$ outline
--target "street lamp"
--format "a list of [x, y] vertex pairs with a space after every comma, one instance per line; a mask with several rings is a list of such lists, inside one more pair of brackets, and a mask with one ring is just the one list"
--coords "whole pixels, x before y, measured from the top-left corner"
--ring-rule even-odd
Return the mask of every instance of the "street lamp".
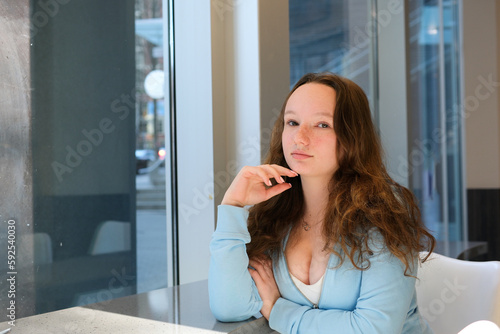
[[157, 100], [164, 98], [165, 93], [164, 90], [164, 80], [165, 76], [163, 70], [152, 70], [146, 77], [144, 82], [144, 86], [146, 94], [153, 99], [153, 129], [154, 143], [155, 151], [158, 152], [158, 142], [157, 119]]

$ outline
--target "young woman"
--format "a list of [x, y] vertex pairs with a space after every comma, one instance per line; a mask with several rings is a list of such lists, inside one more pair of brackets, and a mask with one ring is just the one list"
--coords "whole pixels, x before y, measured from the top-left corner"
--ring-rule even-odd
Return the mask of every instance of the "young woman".
[[329, 73], [304, 75], [287, 97], [273, 131], [270, 148], [265, 165], [243, 168], [229, 187], [218, 210], [218, 224], [211, 243], [211, 258], [209, 278], [210, 305], [215, 317], [222, 321], [238, 321], [247, 319], [259, 312], [268, 320], [271, 328], [282, 333], [432, 333], [417, 309], [415, 285], [420, 250], [433, 251], [435, 240], [421, 222], [419, 210], [410, 191], [393, 181], [384, 167], [379, 139], [372, 122], [367, 98], [362, 89], [350, 80]]

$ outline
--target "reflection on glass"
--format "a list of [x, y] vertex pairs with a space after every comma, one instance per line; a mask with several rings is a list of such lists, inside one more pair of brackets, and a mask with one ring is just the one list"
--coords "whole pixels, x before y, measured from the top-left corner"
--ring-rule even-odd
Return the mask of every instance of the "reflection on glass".
[[409, 156], [409, 169], [412, 189], [419, 199], [423, 217], [426, 224], [433, 232], [438, 240], [462, 240], [463, 202], [463, 190], [461, 154], [461, 129], [460, 102], [459, 29], [458, 5], [456, 1], [427, 1], [414, 1], [410, 3], [410, 87], [411, 125], [409, 131], [412, 145]]
[[[33, 22], [38, 28], [31, 40], [32, 106], [33, 202], [33, 234], [19, 236], [19, 262], [32, 276], [23, 276], [18, 287], [26, 297], [19, 301], [19, 317], [80, 305], [98, 302], [166, 286], [166, 237], [164, 147], [163, 120], [164, 116], [163, 97], [156, 94], [162, 77], [153, 76], [152, 93], [148, 96], [145, 86], [146, 76], [154, 70], [163, 70], [163, 29], [162, 0], [124, 0], [119, 3], [87, 0], [69, 2], [58, 7], [57, 15], [51, 15], [43, 25]], [[40, 2], [32, 1], [31, 13], [42, 13], [48, 9]]]
[[373, 81], [375, 68], [372, 64], [374, 59], [373, 48], [374, 44], [373, 23], [371, 19], [372, 0], [333, 0], [311, 1], [289, 0], [290, 49], [290, 67], [291, 87], [303, 75], [309, 72], [318, 72], [329, 71], [350, 78], [362, 87], [372, 102], [374, 98], [374, 88]]
[[446, 96], [445, 105], [446, 139], [447, 179], [447, 189], [448, 199], [447, 204], [449, 227], [449, 240], [464, 240], [463, 221], [465, 218], [463, 214], [464, 198], [464, 190], [465, 186], [463, 182], [462, 155], [463, 138], [461, 134], [464, 119], [460, 105], [461, 97], [460, 82], [461, 84], [460, 65], [460, 40], [459, 9], [457, 1], [443, 1], [444, 38], [445, 42], [444, 47], [444, 71]]
[[[137, 276], [136, 259], [135, 176], [134, 160], [135, 120], [134, 88], [135, 84], [134, 61], [134, 3], [130, 0], [123, 1], [120, 6], [95, 0], [81, 2], [70, 2], [58, 8], [57, 15], [53, 15], [32, 37], [31, 69], [32, 75], [32, 114], [33, 194], [33, 237], [23, 239], [23, 246], [34, 251], [33, 261], [23, 261], [24, 266], [33, 266], [34, 278], [34, 294], [29, 302], [34, 305], [32, 312], [39, 313], [116, 298], [136, 292]], [[47, 10], [43, 3], [32, 1], [32, 13], [42, 13]]]
[[162, 0], [136, 0], [135, 23], [136, 43], [136, 99], [137, 103], [136, 146], [137, 173], [136, 178], [137, 200], [137, 243], [138, 293], [167, 286], [166, 213], [165, 164], [165, 134], [163, 125], [165, 120], [164, 86], [163, 27], [163, 15]]

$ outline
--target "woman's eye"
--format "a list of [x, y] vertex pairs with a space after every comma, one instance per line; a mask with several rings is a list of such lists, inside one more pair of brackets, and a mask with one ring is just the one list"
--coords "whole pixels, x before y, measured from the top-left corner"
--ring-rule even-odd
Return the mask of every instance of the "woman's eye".
[[290, 126], [294, 126], [298, 125], [298, 123], [292, 120], [290, 120], [285, 123]]
[[325, 123], [320, 123], [318, 126], [318, 127], [323, 128], [329, 128], [330, 127], [329, 124]]

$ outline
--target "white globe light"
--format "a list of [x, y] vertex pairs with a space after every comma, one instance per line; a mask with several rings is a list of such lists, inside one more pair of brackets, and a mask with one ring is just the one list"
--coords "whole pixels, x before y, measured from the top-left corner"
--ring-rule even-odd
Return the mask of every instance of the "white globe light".
[[156, 99], [160, 99], [164, 97], [164, 78], [165, 76], [163, 70], [152, 70], [146, 77], [144, 83], [144, 87], [146, 92], [151, 98]]

